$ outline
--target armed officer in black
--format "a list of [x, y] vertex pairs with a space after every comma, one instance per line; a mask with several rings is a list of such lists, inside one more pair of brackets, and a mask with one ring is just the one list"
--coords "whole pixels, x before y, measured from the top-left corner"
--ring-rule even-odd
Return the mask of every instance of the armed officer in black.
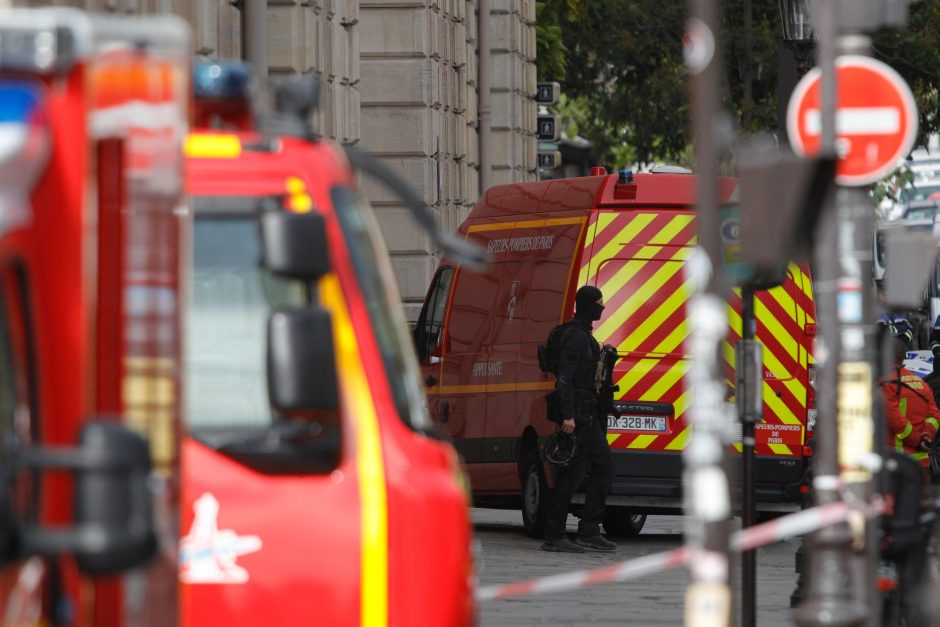
[[[599, 320], [604, 308], [602, 291], [592, 286], [582, 286], [576, 294], [576, 312], [561, 339], [556, 384], [562, 430], [575, 435], [577, 447], [571, 462], [560, 468], [554, 488], [547, 504], [543, 550], [559, 552], [584, 552], [585, 548], [600, 551], [613, 551], [617, 545], [600, 535], [600, 526], [604, 513], [606, 497], [613, 473], [611, 456], [606, 437], [606, 417], [597, 413], [598, 391], [597, 376], [601, 350], [591, 333], [593, 322]], [[575, 542], [571, 542], [564, 532], [570, 501], [583, 482], [586, 499]]]

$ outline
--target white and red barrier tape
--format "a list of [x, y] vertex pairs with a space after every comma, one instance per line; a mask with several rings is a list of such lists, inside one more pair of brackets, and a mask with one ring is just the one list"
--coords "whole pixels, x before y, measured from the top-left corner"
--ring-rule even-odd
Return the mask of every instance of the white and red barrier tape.
[[[481, 601], [542, 594], [584, 588], [596, 585], [633, 579], [649, 574], [684, 566], [694, 554], [694, 550], [687, 546], [682, 546], [672, 550], [648, 555], [589, 570], [572, 571], [526, 581], [482, 587], [477, 592], [477, 600]], [[852, 512], [858, 512], [866, 518], [880, 515], [883, 509], [883, 503], [879, 498], [862, 506], [851, 506], [843, 501], [807, 509], [736, 532], [732, 536], [730, 543], [733, 551], [744, 551], [823, 528], [846, 520]]]

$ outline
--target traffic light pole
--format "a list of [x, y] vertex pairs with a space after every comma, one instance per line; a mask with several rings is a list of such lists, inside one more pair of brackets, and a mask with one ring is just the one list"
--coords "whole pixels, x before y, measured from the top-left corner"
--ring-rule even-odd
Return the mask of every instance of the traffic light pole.
[[687, 545], [695, 552], [690, 564], [691, 581], [685, 595], [685, 625], [697, 627], [728, 627], [731, 623], [731, 589], [729, 583], [729, 548], [731, 505], [725, 448], [722, 435], [727, 426], [721, 365], [721, 346], [727, 334], [726, 300], [722, 278], [718, 182], [721, 147], [717, 131], [721, 103], [720, 98], [721, 74], [718, 9], [717, 0], [691, 0], [691, 17], [686, 27], [685, 61], [692, 76], [693, 127], [697, 176], [699, 253], [686, 265], [695, 282], [696, 292], [691, 304], [693, 366], [690, 372], [690, 388], [695, 390], [690, 411], [692, 436], [684, 452], [683, 489], [687, 519], [685, 532]]

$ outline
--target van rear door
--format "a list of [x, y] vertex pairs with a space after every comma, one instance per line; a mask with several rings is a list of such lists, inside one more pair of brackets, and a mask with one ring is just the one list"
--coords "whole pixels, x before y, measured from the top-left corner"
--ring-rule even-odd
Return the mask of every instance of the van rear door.
[[[683, 266], [692, 253], [696, 235], [692, 211], [652, 210], [633, 211], [597, 211], [594, 228], [589, 230], [578, 284], [594, 284], [604, 292], [606, 307], [604, 316], [594, 329], [598, 342], [613, 344], [624, 357], [617, 365], [614, 380], [620, 389], [616, 397], [625, 404], [622, 417], [609, 425], [608, 440], [613, 450], [654, 451], [681, 451], [688, 436], [684, 414], [689, 405], [690, 396], [685, 389], [683, 378], [690, 366], [686, 340], [691, 330], [685, 306], [692, 293], [690, 281], [683, 274]], [[650, 477], [677, 477], [681, 467], [671, 463], [668, 469], [646, 465], [641, 474]], [[615, 455], [617, 475], [637, 475], [637, 465]]]
[[[757, 292], [754, 309], [757, 322], [756, 338], [763, 346], [763, 423], [756, 426], [756, 455], [798, 457], [802, 455], [807, 403], [807, 374], [808, 347], [800, 339], [804, 334], [799, 320], [807, 315], [801, 310], [804, 299], [801, 287], [801, 270], [792, 263], [782, 286]], [[733, 346], [740, 337], [741, 327], [740, 306], [740, 294], [737, 290], [729, 314], [731, 332], [725, 350], [726, 355], [733, 355]], [[798, 465], [782, 467], [775, 472], [775, 480], [782, 482], [799, 481], [802, 470]], [[733, 366], [733, 358], [728, 362]]]
[[[589, 229], [578, 284], [594, 284], [603, 291], [607, 307], [594, 332], [598, 342], [612, 344], [623, 357], [615, 368], [614, 383], [620, 387], [615, 396], [623, 416], [608, 421], [608, 440], [614, 452], [644, 454], [642, 464], [631, 455], [614, 454], [616, 474], [614, 493], [677, 496], [681, 465], [679, 453], [688, 443], [690, 432], [686, 414], [693, 400], [684, 378], [691, 365], [689, 340], [691, 333], [688, 307], [693, 285], [682, 269], [696, 246], [696, 222], [693, 211], [665, 209], [597, 210]], [[799, 268], [791, 265], [785, 285], [759, 294], [756, 302], [757, 338], [764, 346], [764, 423], [758, 426], [758, 481], [767, 483], [766, 499], [782, 493], [781, 484], [799, 483], [804, 468], [792, 458], [801, 456], [806, 416], [808, 344], [799, 320], [807, 318]], [[722, 348], [727, 368], [728, 403], [734, 403], [734, 345], [740, 337], [741, 326], [739, 293], [729, 303], [729, 335]]]

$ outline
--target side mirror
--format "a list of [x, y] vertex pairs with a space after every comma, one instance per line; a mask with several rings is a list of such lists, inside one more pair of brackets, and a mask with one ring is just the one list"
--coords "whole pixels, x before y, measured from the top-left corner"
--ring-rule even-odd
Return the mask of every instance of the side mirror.
[[287, 416], [303, 417], [305, 413], [317, 411], [331, 411], [339, 409], [339, 388], [335, 362], [331, 315], [321, 308], [312, 307], [307, 309], [281, 310], [272, 313], [268, 325], [268, 386], [271, 405], [277, 411]]
[[117, 422], [90, 422], [83, 427], [78, 448], [68, 449], [36, 448], [26, 450], [23, 466], [44, 470], [70, 470], [74, 475], [74, 527], [52, 529], [28, 526], [21, 530], [20, 554], [49, 556], [71, 554], [75, 556], [78, 568], [84, 573], [92, 575], [115, 574], [144, 564], [155, 554], [157, 546], [152, 505], [152, 492], [148, 484], [151, 462], [148, 442], [140, 435]]
[[322, 215], [317, 213], [298, 214], [278, 210], [264, 212], [260, 218], [262, 250], [262, 264], [275, 274], [287, 278], [313, 281], [330, 271], [328, 240], [327, 242], [325, 221]]

